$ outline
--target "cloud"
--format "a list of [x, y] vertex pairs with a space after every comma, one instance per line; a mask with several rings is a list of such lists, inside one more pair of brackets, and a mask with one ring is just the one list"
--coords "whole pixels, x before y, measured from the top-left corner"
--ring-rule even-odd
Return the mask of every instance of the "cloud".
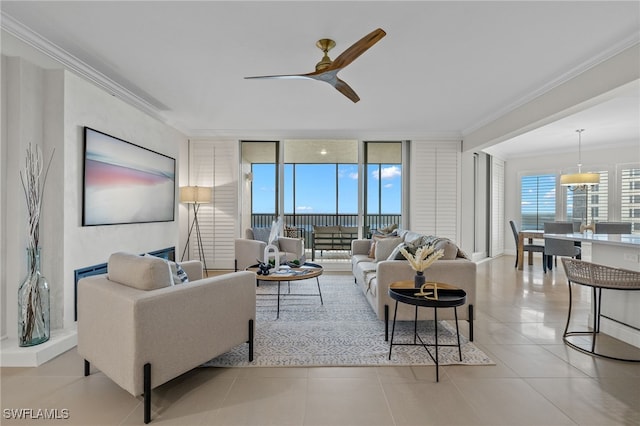
[[351, 172], [353, 173], [349, 173], [348, 177], [352, 179], [357, 180], [358, 178], [358, 173], [356, 172]]
[[397, 166], [391, 166], [387, 167], [383, 167], [380, 171], [377, 170], [372, 172], [372, 177], [375, 179], [390, 179], [402, 176], [401, 175], [401, 169]]
[[394, 185], [390, 183], [386, 184], [382, 187], [387, 188], [392, 188]]
[[296, 209], [296, 211], [312, 211], [313, 209], [313, 207], [309, 206], [297, 206]]

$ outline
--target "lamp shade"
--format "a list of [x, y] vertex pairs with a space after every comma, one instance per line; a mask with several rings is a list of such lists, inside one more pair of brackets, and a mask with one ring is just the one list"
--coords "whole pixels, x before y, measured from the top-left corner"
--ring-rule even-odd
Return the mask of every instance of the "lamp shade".
[[600, 180], [600, 173], [575, 173], [573, 174], [569, 174], [561, 175], [560, 180], [560, 184], [563, 186], [571, 186], [594, 185], [599, 184]]
[[180, 203], [194, 204], [211, 203], [212, 199], [212, 187], [188, 186], [180, 187]]

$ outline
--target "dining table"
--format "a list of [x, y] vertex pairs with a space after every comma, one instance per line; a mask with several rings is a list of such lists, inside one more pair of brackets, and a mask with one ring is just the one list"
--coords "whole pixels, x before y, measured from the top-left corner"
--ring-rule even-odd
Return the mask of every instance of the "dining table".
[[[544, 239], [544, 230], [522, 230], [518, 232], [518, 246], [517, 244], [518, 257], [517, 270], [523, 270], [524, 260], [524, 251], [525, 239], [528, 239], [528, 243], [532, 244], [534, 239]], [[529, 251], [528, 254], [528, 264], [531, 265], [533, 264], [533, 252]]]

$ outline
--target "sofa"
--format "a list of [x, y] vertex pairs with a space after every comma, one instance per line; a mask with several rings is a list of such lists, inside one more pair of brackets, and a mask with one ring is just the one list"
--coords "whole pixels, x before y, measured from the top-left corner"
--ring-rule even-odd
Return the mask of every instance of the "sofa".
[[135, 397], [144, 393], [144, 420], [147, 424], [151, 418], [151, 390], [180, 375], [241, 344], [248, 343], [248, 359], [253, 360], [253, 340], [256, 309], [255, 274], [248, 272], [237, 272], [203, 279], [202, 264], [198, 261], [190, 261], [179, 264], [172, 263], [160, 258], [119, 252], [110, 256], [106, 274], [82, 278], [78, 284], [78, 336], [77, 351], [85, 361], [85, 376], [90, 375], [91, 364]]
[[[395, 301], [388, 294], [389, 286], [394, 282], [414, 279], [415, 273], [409, 263], [399, 251], [400, 247], [415, 247], [423, 243], [434, 244], [436, 249], [443, 249], [444, 256], [432, 264], [425, 272], [425, 280], [450, 284], [465, 290], [467, 297], [466, 304], [458, 308], [458, 318], [469, 320], [469, 339], [473, 341], [473, 319], [476, 296], [476, 264], [468, 259], [466, 255], [449, 239], [423, 235], [412, 231], [404, 230], [389, 235], [375, 236], [371, 239], [357, 239], [352, 242], [352, 270], [356, 284], [360, 287], [379, 319], [385, 321], [385, 340], [388, 340], [388, 328], [390, 317], [390, 308], [395, 307]], [[414, 320], [415, 310], [413, 306], [399, 303], [397, 313], [397, 320]], [[438, 319], [454, 319], [454, 309], [439, 309]], [[419, 320], [433, 319], [433, 310], [421, 308], [419, 312]]]
[[312, 237], [312, 260], [314, 260], [316, 250], [320, 251], [322, 256], [322, 250], [350, 250], [352, 241], [358, 238], [358, 227], [351, 227], [339, 225], [337, 226], [313, 226]]
[[[234, 244], [235, 256], [235, 271], [243, 271], [248, 267], [256, 264], [259, 258], [262, 262], [264, 254], [271, 228], [248, 228], [245, 232], [245, 239], [239, 238], [235, 240]], [[300, 238], [294, 238], [283, 236], [279, 236], [275, 242], [279, 250], [281, 264], [287, 262], [298, 260], [303, 264], [305, 260], [304, 247], [304, 240]]]

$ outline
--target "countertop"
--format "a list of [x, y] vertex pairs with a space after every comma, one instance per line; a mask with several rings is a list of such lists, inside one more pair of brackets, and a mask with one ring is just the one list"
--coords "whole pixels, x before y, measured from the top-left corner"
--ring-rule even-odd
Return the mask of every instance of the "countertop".
[[616, 246], [640, 248], [640, 235], [636, 234], [594, 234], [589, 232], [587, 233], [551, 234], [544, 234], [544, 238], [552, 238], [575, 241], [588, 242], [595, 244], [611, 245]]

